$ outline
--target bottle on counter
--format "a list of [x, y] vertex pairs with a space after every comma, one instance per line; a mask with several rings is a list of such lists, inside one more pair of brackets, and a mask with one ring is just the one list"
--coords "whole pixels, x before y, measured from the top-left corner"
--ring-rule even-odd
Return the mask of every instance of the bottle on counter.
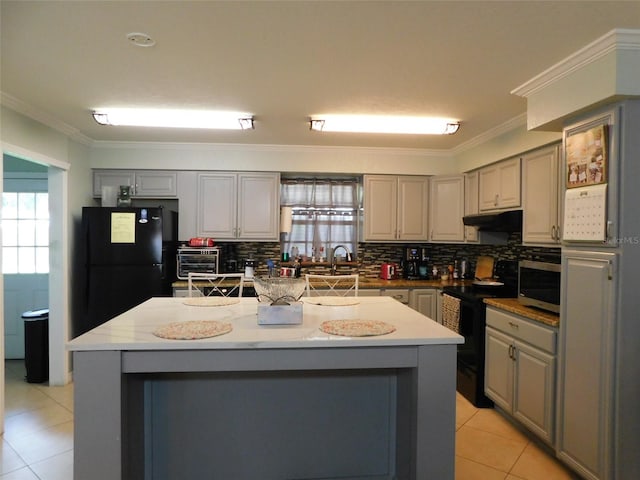
[[437, 266], [434, 264], [432, 268], [432, 278], [435, 279], [439, 278], [439, 275]]
[[469, 274], [468, 267], [468, 261], [466, 257], [461, 260], [460, 265], [460, 278], [464, 279], [467, 278], [468, 274]]
[[301, 276], [301, 259], [298, 257], [296, 257], [294, 261], [294, 265], [295, 273], [294, 272], [295, 278], [300, 278]]
[[459, 278], [459, 267], [458, 262], [456, 259], [454, 262], [452, 274], [454, 280]]

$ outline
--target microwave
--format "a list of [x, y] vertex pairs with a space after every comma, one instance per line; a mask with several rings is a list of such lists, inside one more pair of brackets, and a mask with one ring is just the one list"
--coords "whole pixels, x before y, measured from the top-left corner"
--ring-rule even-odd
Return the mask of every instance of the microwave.
[[519, 262], [518, 281], [518, 300], [521, 304], [535, 307], [557, 313], [560, 311], [560, 302], [561, 268], [560, 264], [537, 261], [523, 260]]
[[177, 251], [177, 279], [187, 280], [189, 272], [215, 274], [219, 273], [220, 247], [202, 248], [194, 248], [180, 247]]

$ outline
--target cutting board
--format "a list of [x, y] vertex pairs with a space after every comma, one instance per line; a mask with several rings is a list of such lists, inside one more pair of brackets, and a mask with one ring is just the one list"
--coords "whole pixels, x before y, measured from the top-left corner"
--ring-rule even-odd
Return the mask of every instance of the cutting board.
[[478, 256], [476, 263], [475, 277], [481, 279], [485, 279], [492, 278], [493, 274], [494, 266], [494, 258], [489, 256]]

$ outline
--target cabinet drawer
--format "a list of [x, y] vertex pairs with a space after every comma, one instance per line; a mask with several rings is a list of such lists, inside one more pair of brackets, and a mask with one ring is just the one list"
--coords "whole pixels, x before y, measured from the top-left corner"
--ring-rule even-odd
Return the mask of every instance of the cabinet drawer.
[[538, 324], [532, 321], [520, 316], [489, 307], [487, 307], [486, 314], [486, 325], [506, 333], [514, 338], [521, 340], [552, 354], [556, 354], [557, 340], [557, 333], [555, 329]]
[[380, 296], [390, 296], [404, 304], [409, 304], [409, 289], [381, 289]]

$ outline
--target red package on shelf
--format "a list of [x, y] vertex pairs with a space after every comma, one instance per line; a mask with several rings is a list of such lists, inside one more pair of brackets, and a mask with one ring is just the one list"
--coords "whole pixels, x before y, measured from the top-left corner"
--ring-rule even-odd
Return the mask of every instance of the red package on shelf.
[[213, 247], [214, 245], [214, 240], [213, 238], [203, 237], [194, 237], [196, 238], [191, 238], [189, 241], [189, 246], [194, 247]]

